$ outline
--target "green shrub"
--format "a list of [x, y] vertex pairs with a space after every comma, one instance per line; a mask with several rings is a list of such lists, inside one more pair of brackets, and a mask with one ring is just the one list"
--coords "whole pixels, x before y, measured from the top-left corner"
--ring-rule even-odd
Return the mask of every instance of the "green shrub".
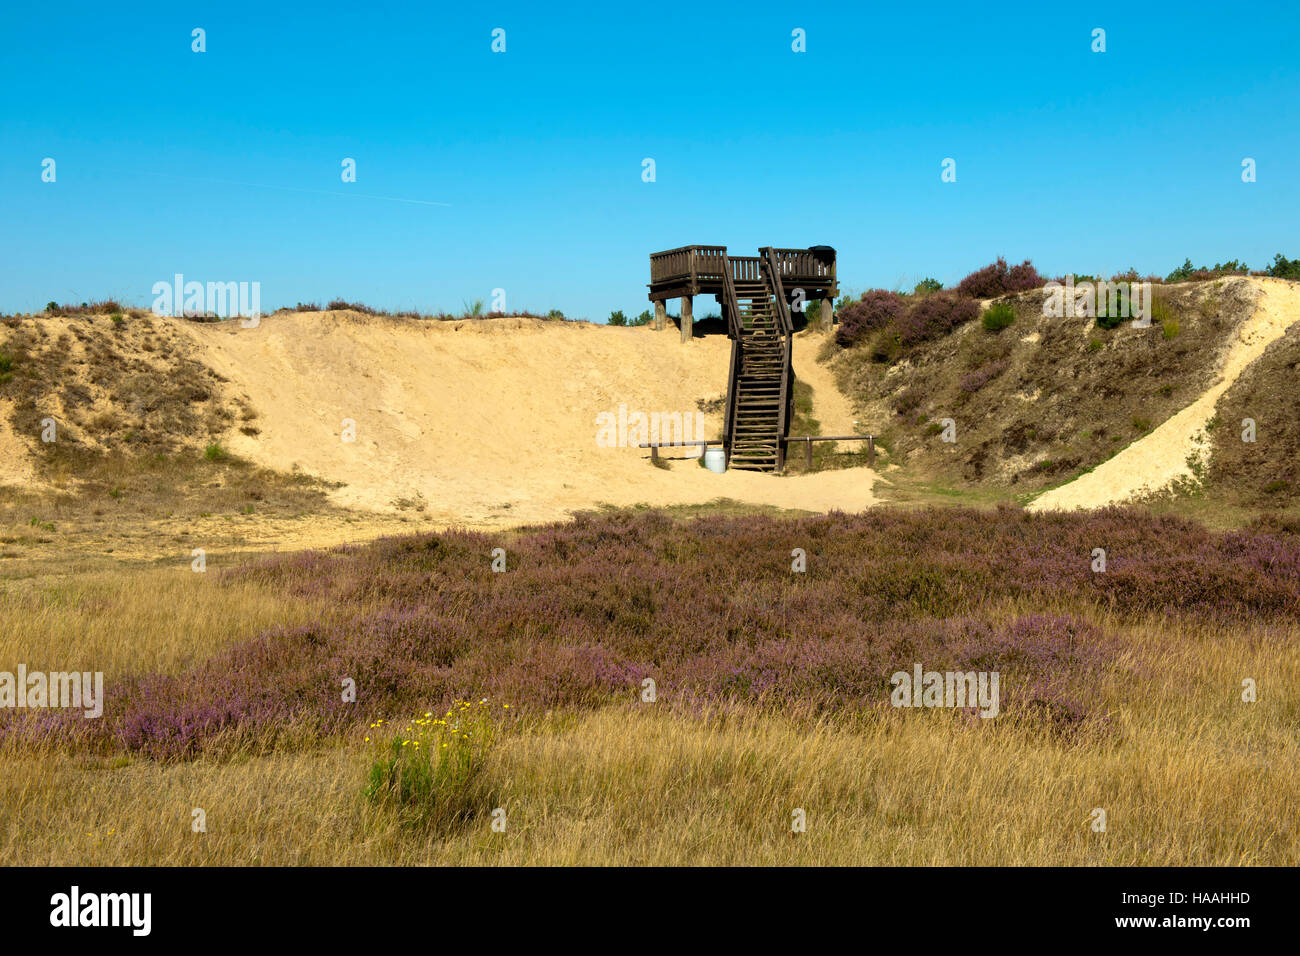
[[991, 332], [996, 333], [1009, 326], [1014, 322], [1016, 317], [1014, 309], [1009, 303], [999, 302], [991, 305], [985, 312], [982, 318], [984, 328]]
[[1155, 323], [1163, 325], [1167, 321], [1175, 318], [1173, 311], [1169, 304], [1162, 295], [1154, 295], [1149, 307], [1150, 311], [1150, 317]]
[[1275, 256], [1273, 264], [1267, 270], [1268, 274], [1275, 277], [1296, 280], [1300, 280], [1300, 258], [1289, 260], [1280, 253]]
[[1095, 292], [1094, 311], [1098, 326], [1105, 329], [1114, 329], [1127, 320], [1135, 317], [1128, 287], [1121, 286], [1116, 294], [1108, 294], [1116, 290], [1099, 286]]
[[626, 315], [619, 309], [610, 313], [607, 324], [611, 326], [623, 327], [627, 326], [628, 322]]
[[404, 728], [392, 736], [382, 720], [371, 723], [366, 741], [372, 748], [372, 764], [364, 795], [372, 801], [395, 810], [408, 825], [444, 827], [465, 821], [490, 808], [482, 770], [498, 736], [497, 725], [487, 699], [474, 703], [458, 701], [439, 719], [430, 712], [408, 722]]
[[643, 326], [651, 324], [652, 320], [652, 315], [650, 310], [645, 310], [633, 319], [629, 320], [629, 326]]
[[229, 457], [228, 452], [218, 443], [214, 442], [207, 445], [205, 449], [204, 456], [208, 461], [222, 461]]
[[1088, 352], [1097, 352], [1103, 348], [1103, 342], [1096, 338], [1091, 338], [1088, 345]]
[[1171, 272], [1166, 278], [1165, 282], [1199, 281], [1218, 277], [1224, 275], [1241, 275], [1248, 274], [1250, 270], [1247, 264], [1236, 259], [1221, 263], [1216, 263], [1213, 267], [1199, 266], [1194, 266], [1190, 259], [1185, 259], [1184, 264]]
[[1162, 335], [1165, 340], [1171, 340], [1179, 334], [1180, 329], [1180, 325], [1177, 319], [1169, 318], [1161, 323]]
[[943, 287], [942, 283], [933, 278], [925, 278], [915, 285], [913, 292], [914, 295], [921, 296], [940, 291]]

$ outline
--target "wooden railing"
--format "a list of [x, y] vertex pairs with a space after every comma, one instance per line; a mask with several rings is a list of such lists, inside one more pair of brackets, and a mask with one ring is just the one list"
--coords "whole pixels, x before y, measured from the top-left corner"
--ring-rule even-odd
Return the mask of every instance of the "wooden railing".
[[759, 257], [748, 257], [734, 256], [729, 258], [733, 281], [747, 281], [752, 282], [761, 280], [760, 261]]
[[793, 323], [782, 279], [781, 262], [775, 249], [766, 247], [761, 249], [760, 269], [773, 296], [773, 306], [776, 310], [780, 331], [782, 335], [783, 369], [779, 399], [778, 447], [777, 470], [783, 472], [786, 449], [786, 438], [793, 413], [793, 386], [792, 347]]
[[737, 412], [738, 392], [737, 385], [741, 362], [742, 340], [741, 320], [737, 295], [735, 287], [734, 266], [724, 253], [723, 278], [723, 307], [726, 312], [731, 342], [730, 357], [723, 436], [729, 463]]
[[871, 435], [864, 436], [800, 436], [787, 438], [787, 442], [805, 442], [805, 459], [806, 469], [812, 471], [813, 464], [812, 443], [820, 441], [860, 441], [864, 440], [868, 442], [867, 453], [867, 467], [874, 467], [876, 455], [875, 436]]
[[[656, 285], [683, 279], [692, 283], [701, 279], [714, 280], [720, 278], [725, 265], [729, 260], [734, 281], [756, 281], [760, 279], [759, 265], [760, 257], [727, 256], [726, 246], [712, 246], [692, 245], [650, 254], [651, 283]], [[812, 249], [774, 248], [770, 250], [776, 264], [775, 269], [783, 278], [791, 280], [815, 281], [820, 285], [834, 285], [835, 273], [835, 261], [832, 253], [825, 259]]]
[[777, 256], [777, 250], [766, 248], [759, 250], [763, 255], [758, 261], [760, 265], [760, 273], [766, 272], [765, 277], [774, 296], [774, 305], [780, 325], [780, 331], [785, 336], [791, 336], [794, 330], [781, 272], [781, 262]]
[[722, 262], [726, 256], [726, 246], [687, 246], [650, 254], [652, 285], [677, 279], [693, 279], [702, 274], [716, 276], [721, 274]]
[[835, 279], [835, 261], [833, 257], [826, 261], [815, 252], [809, 249], [773, 248], [769, 250], [775, 261], [781, 275], [787, 278], [818, 279], [831, 280]]
[[701, 455], [708, 446], [717, 445], [724, 445], [724, 441], [720, 439], [713, 440], [694, 440], [678, 442], [645, 442], [639, 443], [638, 448], [651, 448], [651, 463], [659, 462], [659, 449], [664, 448], [687, 447], [697, 447], [701, 449]]

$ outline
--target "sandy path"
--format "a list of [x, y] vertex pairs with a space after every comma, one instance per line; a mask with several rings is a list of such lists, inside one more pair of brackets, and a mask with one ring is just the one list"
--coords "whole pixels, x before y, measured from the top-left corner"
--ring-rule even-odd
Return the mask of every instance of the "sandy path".
[[[176, 326], [199, 345], [200, 357], [228, 379], [259, 413], [255, 438], [231, 432], [230, 450], [280, 470], [295, 467], [345, 485], [330, 494], [338, 504], [380, 512], [417, 511], [423, 521], [491, 528], [554, 519], [598, 505], [689, 504], [724, 498], [815, 511], [858, 511], [873, 504], [874, 473], [864, 468], [786, 478], [738, 471], [715, 476], [690, 459], [674, 459], [669, 469], [653, 468], [644, 449], [599, 446], [596, 415], [626, 406], [629, 411], [695, 413], [697, 399], [718, 398], [725, 390], [730, 343], [719, 335], [681, 345], [674, 332], [513, 319], [454, 322], [403, 321], [339, 313], [269, 315], [257, 329], [180, 322]], [[816, 380], [813, 341], [803, 341], [797, 363], [815, 387], [815, 414], [825, 423], [841, 422], [847, 408], [826, 371]], [[722, 416], [705, 416], [703, 438], [718, 438]], [[343, 442], [344, 419], [355, 421], [356, 441]]]
[[1261, 298], [1255, 314], [1243, 324], [1226, 355], [1219, 380], [1191, 404], [1157, 427], [1151, 434], [1129, 446], [1091, 472], [1063, 486], [1044, 493], [1028, 505], [1030, 510], [1093, 508], [1119, 502], [1164, 488], [1176, 480], [1193, 477], [1188, 459], [1204, 461], [1208, 449], [1203, 430], [1214, 415], [1218, 401], [1246, 367], [1258, 358], [1271, 342], [1282, 336], [1290, 325], [1300, 320], [1300, 288], [1283, 280], [1255, 278], [1261, 287]]
[[847, 435], [860, 433], [854, 423], [856, 417], [851, 402], [839, 389], [830, 368], [816, 361], [816, 356], [824, 340], [824, 335], [806, 330], [794, 335], [794, 369], [796, 378], [805, 382], [813, 389], [814, 417], [819, 421], [821, 434], [830, 435]]

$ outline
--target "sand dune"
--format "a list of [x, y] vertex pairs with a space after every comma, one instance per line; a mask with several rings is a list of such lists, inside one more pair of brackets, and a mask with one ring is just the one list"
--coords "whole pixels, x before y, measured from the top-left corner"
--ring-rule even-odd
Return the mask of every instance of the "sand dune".
[[1249, 281], [1260, 283], [1262, 295], [1255, 314], [1244, 324], [1225, 356], [1218, 381], [1189, 405], [1097, 468], [1067, 484], [1044, 493], [1028, 506], [1032, 510], [1093, 508], [1124, 501], [1163, 489], [1178, 480], [1193, 478], [1192, 462], [1203, 462], [1209, 452], [1204, 429], [1213, 417], [1218, 401], [1242, 372], [1294, 323], [1300, 320], [1300, 291], [1295, 284], [1279, 279], [1255, 278]]
[[[408, 321], [335, 312], [270, 315], [255, 330], [229, 325], [177, 324], [199, 345], [199, 354], [259, 411], [254, 438], [234, 432], [228, 438], [231, 451], [280, 470], [297, 468], [343, 485], [331, 493], [339, 504], [376, 511], [422, 508], [426, 520], [488, 527], [554, 519], [599, 505], [703, 503], [718, 498], [820, 511], [858, 511], [873, 504], [874, 472], [858, 469], [785, 477], [739, 472], [714, 475], [683, 455], [666, 470], [651, 467], [645, 449], [597, 446], [597, 415], [626, 405], [629, 411], [695, 413], [698, 399], [720, 398], [725, 390], [730, 343], [718, 335], [681, 345], [675, 332], [549, 322], [522, 318], [457, 322]], [[796, 346], [796, 370], [809, 376], [823, 428], [852, 429], [848, 405], [813, 359], [819, 341], [803, 336]], [[721, 413], [706, 416], [706, 437], [718, 438], [722, 423]], [[356, 441], [342, 441], [345, 419], [355, 423]]]

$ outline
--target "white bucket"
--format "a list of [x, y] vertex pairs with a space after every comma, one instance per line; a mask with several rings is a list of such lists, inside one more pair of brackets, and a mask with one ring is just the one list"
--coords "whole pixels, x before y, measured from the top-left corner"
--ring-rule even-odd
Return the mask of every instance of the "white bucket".
[[720, 474], [726, 472], [726, 459], [725, 450], [719, 446], [708, 446], [704, 453], [704, 463], [706, 468], [712, 472]]

